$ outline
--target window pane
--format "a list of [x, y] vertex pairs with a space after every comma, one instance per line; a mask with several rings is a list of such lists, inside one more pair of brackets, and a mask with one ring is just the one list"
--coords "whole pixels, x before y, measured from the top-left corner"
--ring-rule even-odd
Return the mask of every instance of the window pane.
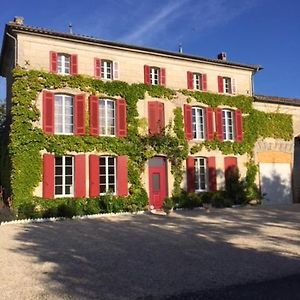
[[62, 185], [62, 177], [60, 176], [55, 176], [55, 185]]
[[69, 185], [72, 184], [73, 181], [72, 178], [73, 180], [72, 176], [66, 176], [65, 181], [65, 183]]
[[55, 167], [55, 175], [62, 175], [62, 167]]
[[159, 191], [160, 189], [160, 174], [158, 173], [153, 173], [152, 175], [153, 191]]
[[55, 186], [55, 195], [62, 195], [62, 186]]

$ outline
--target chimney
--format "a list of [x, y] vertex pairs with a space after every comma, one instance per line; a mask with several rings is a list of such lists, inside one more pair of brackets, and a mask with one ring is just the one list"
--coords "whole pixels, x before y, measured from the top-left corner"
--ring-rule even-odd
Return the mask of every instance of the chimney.
[[178, 48], [179, 53], [183, 53], [183, 48], [181, 42], [179, 45], [179, 50]]
[[20, 16], [15, 16], [13, 22], [14, 24], [19, 25], [24, 25], [24, 17]]
[[73, 34], [73, 28], [72, 23], [69, 23], [69, 34]]
[[228, 60], [227, 59], [227, 57], [226, 52], [222, 52], [217, 55], [217, 59], [224, 61]]

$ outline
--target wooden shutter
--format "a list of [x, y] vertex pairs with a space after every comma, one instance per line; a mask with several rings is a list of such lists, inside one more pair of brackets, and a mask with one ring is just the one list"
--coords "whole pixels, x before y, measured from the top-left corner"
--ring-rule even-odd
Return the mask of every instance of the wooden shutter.
[[84, 135], [85, 133], [85, 95], [83, 94], [79, 94], [81, 95], [76, 95], [74, 98], [74, 134], [77, 135]]
[[43, 92], [43, 129], [45, 133], [49, 134], [53, 134], [54, 132], [54, 117], [55, 109], [54, 104], [55, 96], [52, 92], [44, 91]]
[[53, 199], [54, 197], [54, 187], [55, 167], [55, 159], [54, 155], [50, 154], [44, 154], [43, 157], [43, 198], [48, 199]]
[[128, 194], [128, 165], [127, 167], [128, 161], [128, 157], [126, 156], [118, 156], [116, 160], [117, 160], [117, 195], [120, 196], [127, 196]]
[[53, 73], [57, 73], [58, 69], [57, 62], [57, 52], [51, 51], [50, 52], [50, 72]]
[[85, 154], [75, 155], [75, 197], [85, 197], [86, 195], [86, 179], [85, 160]]
[[231, 78], [231, 88], [232, 94], [236, 94], [236, 79], [235, 78]]
[[126, 108], [126, 103], [125, 99], [120, 99], [116, 101], [117, 111], [117, 136], [120, 137], [126, 137], [127, 135], [127, 130], [126, 113], [127, 115]]
[[94, 75], [96, 79], [100, 79], [101, 77], [101, 59], [97, 58], [94, 58]]
[[187, 140], [191, 140], [193, 139], [192, 124], [192, 107], [190, 105], [186, 104], [184, 104], [184, 124], [185, 136]]
[[218, 76], [218, 92], [220, 93], [224, 93], [223, 82], [223, 77], [222, 76]]
[[237, 170], [237, 158], [235, 157], [224, 157], [224, 165], [225, 179], [226, 183], [232, 176], [236, 174]]
[[223, 141], [223, 129], [222, 114], [222, 110], [221, 108], [217, 108], [215, 111], [215, 118], [216, 128], [217, 138], [221, 141]]
[[203, 91], [207, 91], [207, 74], [201, 74], [201, 82], [202, 80], [201, 84], [202, 88]]
[[186, 165], [187, 181], [187, 192], [195, 192], [195, 172], [194, 161], [194, 157], [190, 156], [189, 155], [186, 161]]
[[119, 80], [119, 62], [115, 61], [113, 63], [113, 79], [115, 80]]
[[241, 142], [242, 142], [243, 138], [243, 123], [242, 114], [240, 110], [236, 110], [235, 113], [235, 137], [236, 141]]
[[89, 158], [89, 196], [92, 197], [98, 197], [100, 189], [99, 188], [99, 156], [97, 155], [90, 155]]
[[162, 86], [166, 86], [166, 69], [164, 68], [160, 68], [160, 85]]
[[157, 115], [156, 127], [156, 131], [157, 133], [161, 133], [165, 126], [165, 120], [164, 107], [164, 103], [158, 102], [157, 100], [157, 104], [156, 111], [157, 109], [156, 117]]
[[208, 157], [207, 159], [207, 163], [208, 173], [209, 191], [216, 191], [217, 187], [217, 183], [216, 178], [217, 178], [216, 167], [216, 161], [215, 157]]
[[71, 75], [77, 75], [78, 73], [78, 62], [77, 55], [74, 54], [70, 56], [71, 60], [70, 58], [71, 62]]
[[150, 135], [153, 135], [159, 133], [155, 130], [157, 129], [156, 123], [157, 125], [157, 102], [155, 101], [149, 101], [148, 104], [148, 131]]
[[150, 66], [146, 65], [144, 65], [144, 82], [146, 85], [150, 85], [151, 84], [150, 79]]
[[90, 131], [90, 135], [97, 136], [99, 135], [99, 100], [97, 96], [91, 95], [89, 98], [89, 113], [90, 121], [89, 119]]
[[213, 140], [214, 138], [214, 132], [213, 115], [213, 109], [211, 107], [207, 107], [205, 110], [206, 120], [206, 139], [209, 140]]
[[193, 73], [189, 71], [187, 71], [187, 88], [190, 89], [194, 89], [193, 82]]

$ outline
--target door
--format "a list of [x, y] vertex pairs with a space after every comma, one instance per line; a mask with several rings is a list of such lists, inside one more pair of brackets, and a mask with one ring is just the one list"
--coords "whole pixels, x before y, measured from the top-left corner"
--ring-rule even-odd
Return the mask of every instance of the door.
[[291, 168], [289, 163], [259, 163], [260, 176], [261, 190], [263, 196], [263, 204], [283, 204], [292, 203], [291, 184]]
[[161, 208], [164, 200], [167, 196], [167, 188], [166, 163], [166, 159], [162, 157], [153, 157], [153, 158], [149, 160], [148, 164], [149, 170], [149, 202], [150, 206], [155, 206], [153, 207], [157, 209]]

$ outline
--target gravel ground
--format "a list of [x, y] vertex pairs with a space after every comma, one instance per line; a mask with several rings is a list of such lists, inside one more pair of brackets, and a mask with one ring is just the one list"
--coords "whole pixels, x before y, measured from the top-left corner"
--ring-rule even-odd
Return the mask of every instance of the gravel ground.
[[[209, 213], [199, 210], [174, 212], [171, 216], [139, 215], [131, 215], [104, 217], [96, 219], [74, 220], [28, 224], [11, 224], [0, 227], [0, 299], [190, 299], [199, 299], [194, 295], [225, 289], [242, 284], [258, 286], [260, 282], [276, 280], [287, 276], [298, 276], [300, 272], [300, 205], [226, 209], [221, 210], [215, 209]], [[181, 298], [177, 295], [193, 295]]]

